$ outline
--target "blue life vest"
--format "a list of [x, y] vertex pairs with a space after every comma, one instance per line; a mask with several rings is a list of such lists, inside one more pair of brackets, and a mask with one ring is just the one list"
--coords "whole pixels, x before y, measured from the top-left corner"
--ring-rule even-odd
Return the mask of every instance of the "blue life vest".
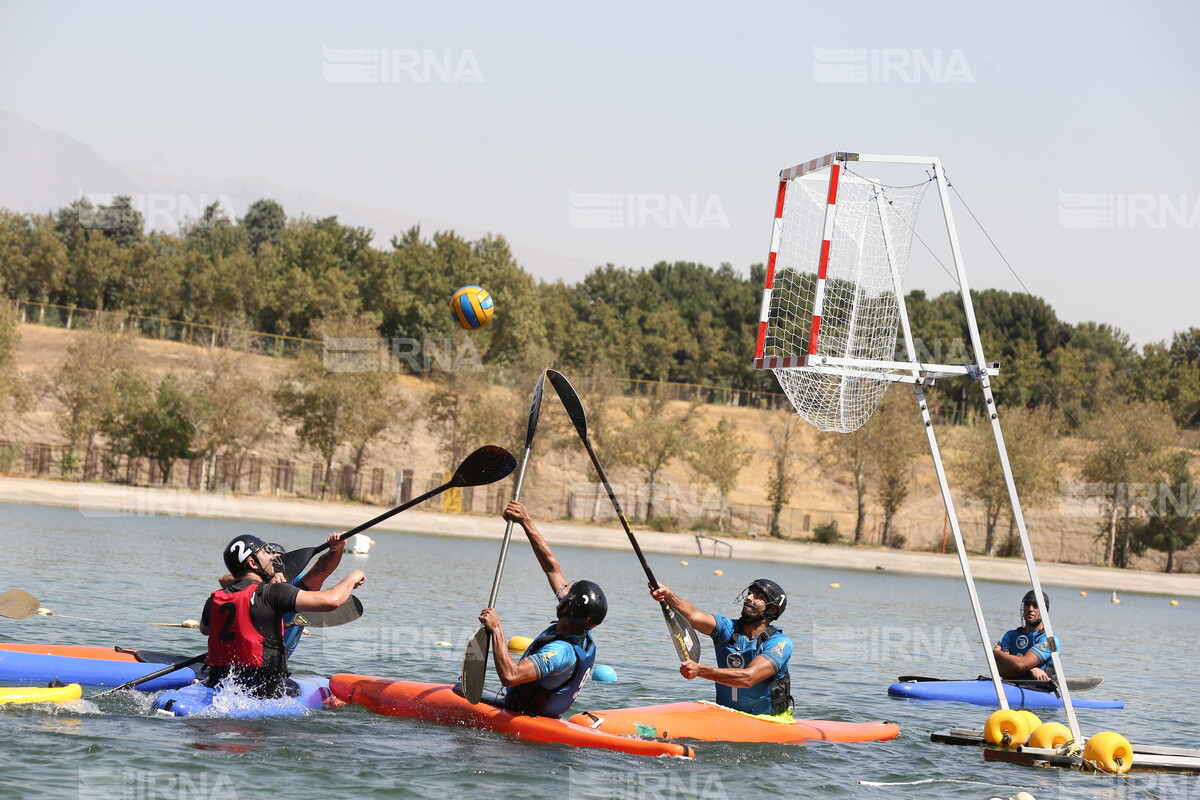
[[505, 708], [530, 714], [557, 718], [569, 710], [575, 699], [590, 677], [595, 659], [596, 647], [590, 633], [573, 636], [555, 634], [556, 623], [545, 630], [531, 643], [523, 655], [522, 660], [553, 641], [560, 640], [567, 642], [574, 651], [576, 662], [574, 670], [568, 678], [557, 687], [545, 687], [537, 680], [507, 688]]
[[[716, 696], [718, 704], [751, 714], [777, 714], [785, 712], [793, 704], [790, 692], [790, 673], [786, 662], [783, 667], [768, 678], [748, 688], [734, 688], [716, 682]], [[724, 641], [719, 641], [714, 637], [716, 664], [717, 668], [744, 669], [763, 652], [768, 641], [777, 634], [783, 635], [780, 630], [770, 625], [757, 637], [750, 639], [740, 632], [738, 622], [733, 620], [733, 633]]]

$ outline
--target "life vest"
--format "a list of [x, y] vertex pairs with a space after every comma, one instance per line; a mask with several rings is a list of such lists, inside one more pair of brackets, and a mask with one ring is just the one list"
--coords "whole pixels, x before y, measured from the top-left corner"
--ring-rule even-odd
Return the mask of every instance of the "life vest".
[[569, 710], [575, 699], [591, 675], [596, 649], [590, 634], [584, 633], [582, 646], [567, 636], [555, 633], [552, 625], [534, 640], [525, 651], [526, 655], [535, 652], [552, 641], [559, 640], [565, 641], [572, 646], [576, 659], [575, 668], [567, 680], [557, 688], [549, 688], [541, 685], [537, 680], [509, 688], [506, 694], [506, 708], [540, 716], [559, 717]]
[[[212, 594], [210, 612], [210, 627], [207, 662], [210, 667], [263, 667], [266, 662], [263, 636], [254, 626], [251, 619], [251, 604], [257, 591], [263, 584], [255, 582], [235, 592], [219, 590]], [[283, 633], [281, 619], [280, 624], [280, 640]]]
[[[790, 672], [786, 663], [778, 677], [772, 680], [760, 682], [751, 687], [737, 691], [746, 695], [745, 699], [749, 704], [761, 706], [757, 708], [739, 708], [748, 703], [741, 700], [734, 701], [733, 689], [718, 683], [718, 702], [727, 705], [722, 696], [728, 694], [729, 706], [751, 713], [761, 713], [780, 714], [785, 712], [794, 704], [790, 691]], [[780, 630], [770, 625], [747, 646], [736, 647], [737, 641], [743, 637], [735, 620], [733, 633], [727, 641], [717, 645], [717, 667], [722, 668], [744, 669], [761, 654], [767, 642]], [[769, 702], [769, 709], [761, 707]]]

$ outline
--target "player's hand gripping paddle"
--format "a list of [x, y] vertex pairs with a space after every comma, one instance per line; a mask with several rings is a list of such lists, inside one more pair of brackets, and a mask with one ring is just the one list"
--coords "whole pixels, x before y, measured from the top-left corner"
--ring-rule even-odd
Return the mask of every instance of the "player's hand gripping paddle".
[[[465, 699], [472, 703], [478, 703], [482, 696], [486, 674], [490, 640], [490, 634], [485, 626], [480, 625], [467, 644], [460, 676], [460, 682]], [[513, 501], [519, 500], [524, 477], [530, 454], [540, 411], [545, 373], [541, 372], [538, 377], [531, 399], [524, 453], [514, 488]], [[508, 520], [505, 530], [499, 558], [487, 607], [494, 607], [496, 600], [514, 523]]]
[[[629, 539], [651, 585], [658, 585], [617, 499], [588, 437], [586, 417], [582, 404], [576, 392], [564, 375], [554, 370], [548, 370], [547, 375], [564, 406], [577, 431], [606, 490], [623, 528]], [[662, 611], [680, 661], [698, 661], [700, 650], [697, 634], [689, 622], [665, 602], [660, 602]]]
[[[491, 444], [478, 449], [466, 457], [448, 482], [439, 486], [364, 523], [341, 534], [339, 538], [344, 540], [393, 516], [417, 505], [451, 488], [491, 484], [508, 476], [516, 467], [515, 458], [505, 449]], [[292, 576], [301, 574], [314, 556], [328, 548], [330, 543], [326, 542], [318, 546], [303, 548], [287, 552], [281, 556], [285, 575]]]

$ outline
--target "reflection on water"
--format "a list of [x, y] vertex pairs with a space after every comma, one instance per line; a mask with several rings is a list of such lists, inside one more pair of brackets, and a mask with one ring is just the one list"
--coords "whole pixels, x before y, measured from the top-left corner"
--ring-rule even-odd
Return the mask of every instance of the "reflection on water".
[[[658, 579], [705, 610], [734, 616], [740, 591], [755, 577], [772, 577], [789, 591], [789, 609], [779, 624], [795, 641], [792, 670], [798, 717], [898, 721], [903, 735], [891, 743], [797, 746], [702, 744], [697, 761], [651, 760], [607, 752], [534, 744], [495, 734], [383, 717], [352, 707], [281, 720], [157, 719], [149, 716], [149, 697], [130, 691], [75, 708], [0, 711], [2, 782], [37, 783], [37, 797], [78, 798], [93, 779], [79, 769], [131, 776], [125, 785], [156, 787], [159, 797], [178, 797], [187, 780], [235, 786], [238, 797], [274, 796], [279, 773], [309, 794], [352, 797], [509, 796], [579, 800], [570, 780], [598, 771], [620, 774], [628, 797], [652, 797], [650, 787], [684, 787], [674, 797], [708, 797], [685, 787], [714, 787], [717, 774], [724, 797], [942, 798], [1008, 796], [1023, 788], [1040, 797], [1085, 798], [1117, 795], [1082, 775], [983, 762], [979, 750], [930, 743], [929, 732], [948, 726], [981, 727], [989, 709], [949, 703], [908, 703], [887, 698], [885, 688], [901, 673], [969, 678], [987, 670], [962, 580], [743, 562], [650, 555]], [[204, 650], [198, 631], [129, 624], [194, 619], [223, 569], [219, 551], [234, 535], [249, 532], [292, 548], [323, 542], [322, 529], [182, 518], [86, 518], [75, 510], [12, 505], [2, 508], [7, 559], [0, 568], [0, 588], [24, 588], [57, 612], [103, 620], [95, 623], [48, 617], [0, 621], [4, 640], [135, 647], [189, 654]], [[362, 567], [369, 580], [357, 593], [366, 608], [362, 620], [305, 638], [292, 663], [296, 673], [354, 672], [437, 682], [452, 682], [491, 586], [498, 546], [492, 542], [379, 533], [368, 558], [347, 559], [339, 574]], [[1082, 587], [1048, 587], [1068, 675], [1106, 678], [1090, 695], [1125, 699], [1126, 711], [1079, 711], [1085, 733], [1114, 729], [1135, 741], [1196, 748], [1198, 600], [1183, 598], [1175, 608], [1158, 595], [1123, 594], [1120, 605]], [[567, 579], [589, 578], [602, 584], [610, 600], [610, 617], [596, 633], [599, 661], [617, 669], [618, 683], [589, 683], [580, 705], [605, 708], [713, 697], [711, 683], [681, 679], [661, 613], [646, 593], [644, 574], [632, 552], [556, 549]], [[526, 545], [517, 538], [511, 548], [497, 605], [507, 634], [532, 636], [552, 619], [554, 600]], [[1016, 623], [1023, 586], [979, 583], [991, 642]], [[361, 509], [347, 508], [347, 527], [360, 521]], [[712, 645], [705, 639], [702, 660], [711, 661]], [[1061, 711], [1040, 714], [1063, 722]]]

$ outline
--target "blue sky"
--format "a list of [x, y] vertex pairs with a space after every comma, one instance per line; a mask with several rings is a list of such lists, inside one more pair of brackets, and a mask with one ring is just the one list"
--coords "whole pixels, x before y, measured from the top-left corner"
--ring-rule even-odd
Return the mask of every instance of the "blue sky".
[[[832, 150], [936, 155], [1029, 290], [1048, 299], [1068, 322], [1095, 319], [1117, 324], [1142, 344], [1199, 323], [1200, 159], [1197, 155], [1200, 5], [1185, 2], [929, 3], [548, 3], [1, 3], [0, 12], [0, 107], [80, 139], [111, 161], [147, 171], [210, 177], [259, 177], [468, 229], [496, 231], [534, 248], [590, 262], [643, 266], [665, 259], [732, 264], [741, 270], [766, 259], [777, 171]], [[960, 206], [956, 209], [972, 286], [1021, 289]], [[355, 83], [332, 79], [339, 66], [370, 63], [338, 52], [355, 48], [412, 68]], [[600, 228], [579, 224], [580, 196], [609, 197], [627, 213], [622, 225]], [[952, 284], [936, 263], [916, 247], [910, 287], [942, 292]], [[920, 230], [945, 255], [933, 194], [927, 195]], [[524, 264], [540, 278], [560, 277], [543, 264]], [[660, 203], [675, 213], [635, 217]]]

